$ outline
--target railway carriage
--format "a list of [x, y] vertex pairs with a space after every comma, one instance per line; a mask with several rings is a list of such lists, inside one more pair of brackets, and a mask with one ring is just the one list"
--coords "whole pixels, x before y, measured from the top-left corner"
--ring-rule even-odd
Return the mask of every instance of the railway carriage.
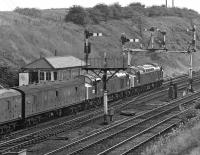
[[11, 89], [0, 89], [0, 124], [0, 133], [4, 133], [6, 131], [8, 132], [16, 127], [17, 124], [15, 122], [21, 119], [22, 115], [21, 116], [22, 110], [22, 100], [21, 95], [18, 91]]
[[25, 94], [25, 113], [26, 125], [30, 125], [35, 124], [41, 121], [41, 120], [57, 116], [61, 116], [63, 111], [60, 109], [62, 108], [71, 106], [73, 104], [78, 103], [83, 100], [84, 100], [85, 95], [83, 92], [83, 82], [79, 80], [68, 80], [70, 81], [54, 82], [49, 82], [51, 83], [33, 85], [18, 87], [19, 88], [16, 88]]

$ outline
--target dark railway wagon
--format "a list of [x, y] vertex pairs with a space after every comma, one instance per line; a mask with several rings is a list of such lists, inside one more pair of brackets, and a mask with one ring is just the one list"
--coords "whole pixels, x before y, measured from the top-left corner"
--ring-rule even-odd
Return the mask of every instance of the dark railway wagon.
[[11, 89], [0, 89], [0, 125], [0, 134], [5, 133], [3, 132], [8, 132], [16, 128], [17, 126], [17, 121], [21, 120], [22, 114], [21, 116], [22, 110], [22, 100], [21, 93], [18, 92], [18, 91]]
[[45, 119], [57, 116], [62, 116], [62, 112], [61, 108], [68, 107], [85, 99], [84, 86], [84, 84], [82, 80], [78, 80], [73, 80], [58, 82], [52, 82], [44, 84], [32, 85], [19, 87], [16, 89], [18, 89], [25, 93], [25, 117], [26, 125], [30, 125], [35, 124]]

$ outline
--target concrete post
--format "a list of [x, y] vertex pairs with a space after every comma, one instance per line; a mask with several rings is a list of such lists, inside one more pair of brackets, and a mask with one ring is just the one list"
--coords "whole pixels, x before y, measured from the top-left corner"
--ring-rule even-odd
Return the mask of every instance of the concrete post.
[[128, 49], [127, 53], [128, 51], [128, 66], [131, 66], [131, 60], [132, 56], [130, 51]]
[[107, 92], [108, 91], [104, 90], [104, 94], [103, 98], [104, 104], [104, 123], [105, 125], [108, 124], [108, 117], [107, 119], [108, 113], [108, 105]]

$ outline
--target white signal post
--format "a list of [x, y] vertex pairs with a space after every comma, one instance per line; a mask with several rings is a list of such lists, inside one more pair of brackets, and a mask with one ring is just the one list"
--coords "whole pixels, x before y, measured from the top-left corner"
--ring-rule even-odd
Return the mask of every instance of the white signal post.
[[[104, 93], [103, 97], [104, 105], [104, 124], [108, 124], [107, 115], [108, 117], [108, 107], [107, 92], [107, 86], [106, 82], [107, 78], [107, 70], [104, 70], [103, 81], [103, 92], [104, 90], [103, 94]], [[108, 67], [107, 66], [106, 53], [104, 53], [104, 68]]]

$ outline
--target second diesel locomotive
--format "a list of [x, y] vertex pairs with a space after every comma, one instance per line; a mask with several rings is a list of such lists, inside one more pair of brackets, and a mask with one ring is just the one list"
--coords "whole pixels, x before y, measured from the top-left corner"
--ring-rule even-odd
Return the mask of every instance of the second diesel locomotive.
[[[10, 89], [0, 89], [0, 102], [1, 106], [0, 113], [1, 116], [0, 121], [0, 133], [1, 135], [19, 128], [23, 126], [30, 126], [46, 120], [61, 116], [73, 114], [83, 110], [102, 105], [102, 95], [103, 95], [101, 79], [90, 73], [72, 80], [64, 81], [51, 82], [43, 84], [38, 84], [18, 87]], [[157, 65], [149, 64], [144, 66], [130, 67], [125, 73], [125, 71], [118, 73], [112, 78], [108, 82], [107, 86], [108, 92], [108, 100], [109, 102], [113, 101], [130, 96], [136, 95], [148, 90], [161, 86], [163, 81], [163, 72], [162, 67]]]

